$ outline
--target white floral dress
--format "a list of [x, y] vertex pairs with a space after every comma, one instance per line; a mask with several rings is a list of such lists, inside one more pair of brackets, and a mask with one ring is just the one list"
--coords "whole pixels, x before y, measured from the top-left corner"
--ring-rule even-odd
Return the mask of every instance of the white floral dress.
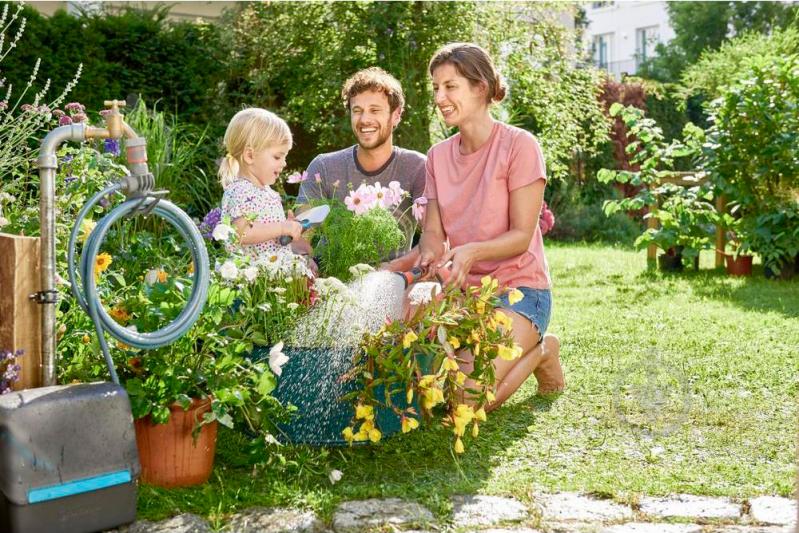
[[[272, 223], [281, 222], [286, 220], [280, 195], [268, 186], [259, 187], [242, 178], [237, 178], [224, 192], [221, 205], [222, 215], [230, 216], [231, 222], [240, 217], [251, 219], [250, 215], [254, 215], [253, 223]], [[254, 259], [264, 259], [277, 254], [291, 253], [290, 245], [283, 246], [275, 239], [255, 244], [242, 245], [242, 250]]]

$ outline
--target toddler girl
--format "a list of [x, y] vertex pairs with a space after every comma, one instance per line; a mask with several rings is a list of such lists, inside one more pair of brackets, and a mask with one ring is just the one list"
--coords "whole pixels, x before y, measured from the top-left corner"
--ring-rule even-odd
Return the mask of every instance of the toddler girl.
[[286, 156], [292, 145], [292, 135], [286, 122], [273, 113], [261, 108], [247, 108], [237, 113], [229, 123], [224, 138], [224, 143], [227, 153], [220, 166], [219, 175], [224, 192], [221, 208], [223, 216], [228, 214], [238, 234], [243, 250], [255, 260], [280, 253], [291, 253], [290, 245], [282, 245], [277, 241], [280, 236], [287, 235], [298, 241], [303, 228], [298, 222], [286, 219], [280, 195], [269, 187], [275, 183], [286, 164]]

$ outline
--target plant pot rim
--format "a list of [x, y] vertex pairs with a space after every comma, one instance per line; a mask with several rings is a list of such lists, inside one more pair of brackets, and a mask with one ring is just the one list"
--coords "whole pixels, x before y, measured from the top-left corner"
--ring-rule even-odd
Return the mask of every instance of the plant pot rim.
[[[187, 411], [203, 407], [207, 404], [210, 404], [212, 400], [212, 395], [208, 395], [203, 398], [199, 398], [191, 397], [191, 403], [185, 411]], [[180, 403], [174, 401], [169, 407], [170, 411], [184, 410]]]

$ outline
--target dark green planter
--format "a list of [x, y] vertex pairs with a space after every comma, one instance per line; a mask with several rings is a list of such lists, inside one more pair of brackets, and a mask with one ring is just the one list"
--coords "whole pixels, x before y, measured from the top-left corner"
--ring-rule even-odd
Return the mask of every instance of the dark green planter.
[[671, 255], [664, 253], [658, 256], [658, 265], [660, 270], [664, 272], [679, 272], [683, 270], [682, 258], [682, 254]]
[[[330, 349], [286, 347], [283, 352], [290, 358], [284, 366], [273, 396], [285, 405], [291, 404], [298, 407], [290, 422], [279, 426], [281, 433], [277, 436], [281, 441], [314, 446], [348, 446], [341, 433], [343, 429], [353, 423], [354, 409], [350, 402], [341, 402], [339, 398], [356, 389], [356, 379], [341, 383], [339, 378], [349, 369], [353, 353], [335, 354]], [[390, 409], [377, 409], [375, 415], [376, 424], [385, 438], [401, 431], [401, 419]], [[404, 391], [393, 394], [392, 402], [402, 408], [407, 407]], [[254, 359], [268, 358], [268, 349], [257, 347], [253, 354]], [[382, 387], [378, 387], [376, 393], [379, 398], [384, 394]], [[413, 405], [419, 413], [419, 408], [414, 397]]]

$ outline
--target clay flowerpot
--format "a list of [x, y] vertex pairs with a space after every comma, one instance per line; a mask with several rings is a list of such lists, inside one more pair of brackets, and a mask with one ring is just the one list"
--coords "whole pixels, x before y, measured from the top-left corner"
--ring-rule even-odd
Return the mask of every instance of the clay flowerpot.
[[194, 428], [202, 420], [203, 414], [211, 410], [211, 398], [193, 400], [188, 410], [184, 411], [180, 405], [175, 404], [170, 407], [170, 418], [166, 424], [153, 424], [149, 416], [134, 421], [139, 457], [142, 469], [141, 480], [146, 483], [166, 488], [180, 487], [201, 484], [207, 481], [210, 476], [213, 466], [217, 434], [217, 421], [202, 426], [196, 439], [192, 435]]
[[730, 254], [725, 254], [726, 264], [726, 269], [728, 274], [734, 276], [752, 276], [752, 268], [753, 256], [749, 255], [740, 255], [736, 258]]

